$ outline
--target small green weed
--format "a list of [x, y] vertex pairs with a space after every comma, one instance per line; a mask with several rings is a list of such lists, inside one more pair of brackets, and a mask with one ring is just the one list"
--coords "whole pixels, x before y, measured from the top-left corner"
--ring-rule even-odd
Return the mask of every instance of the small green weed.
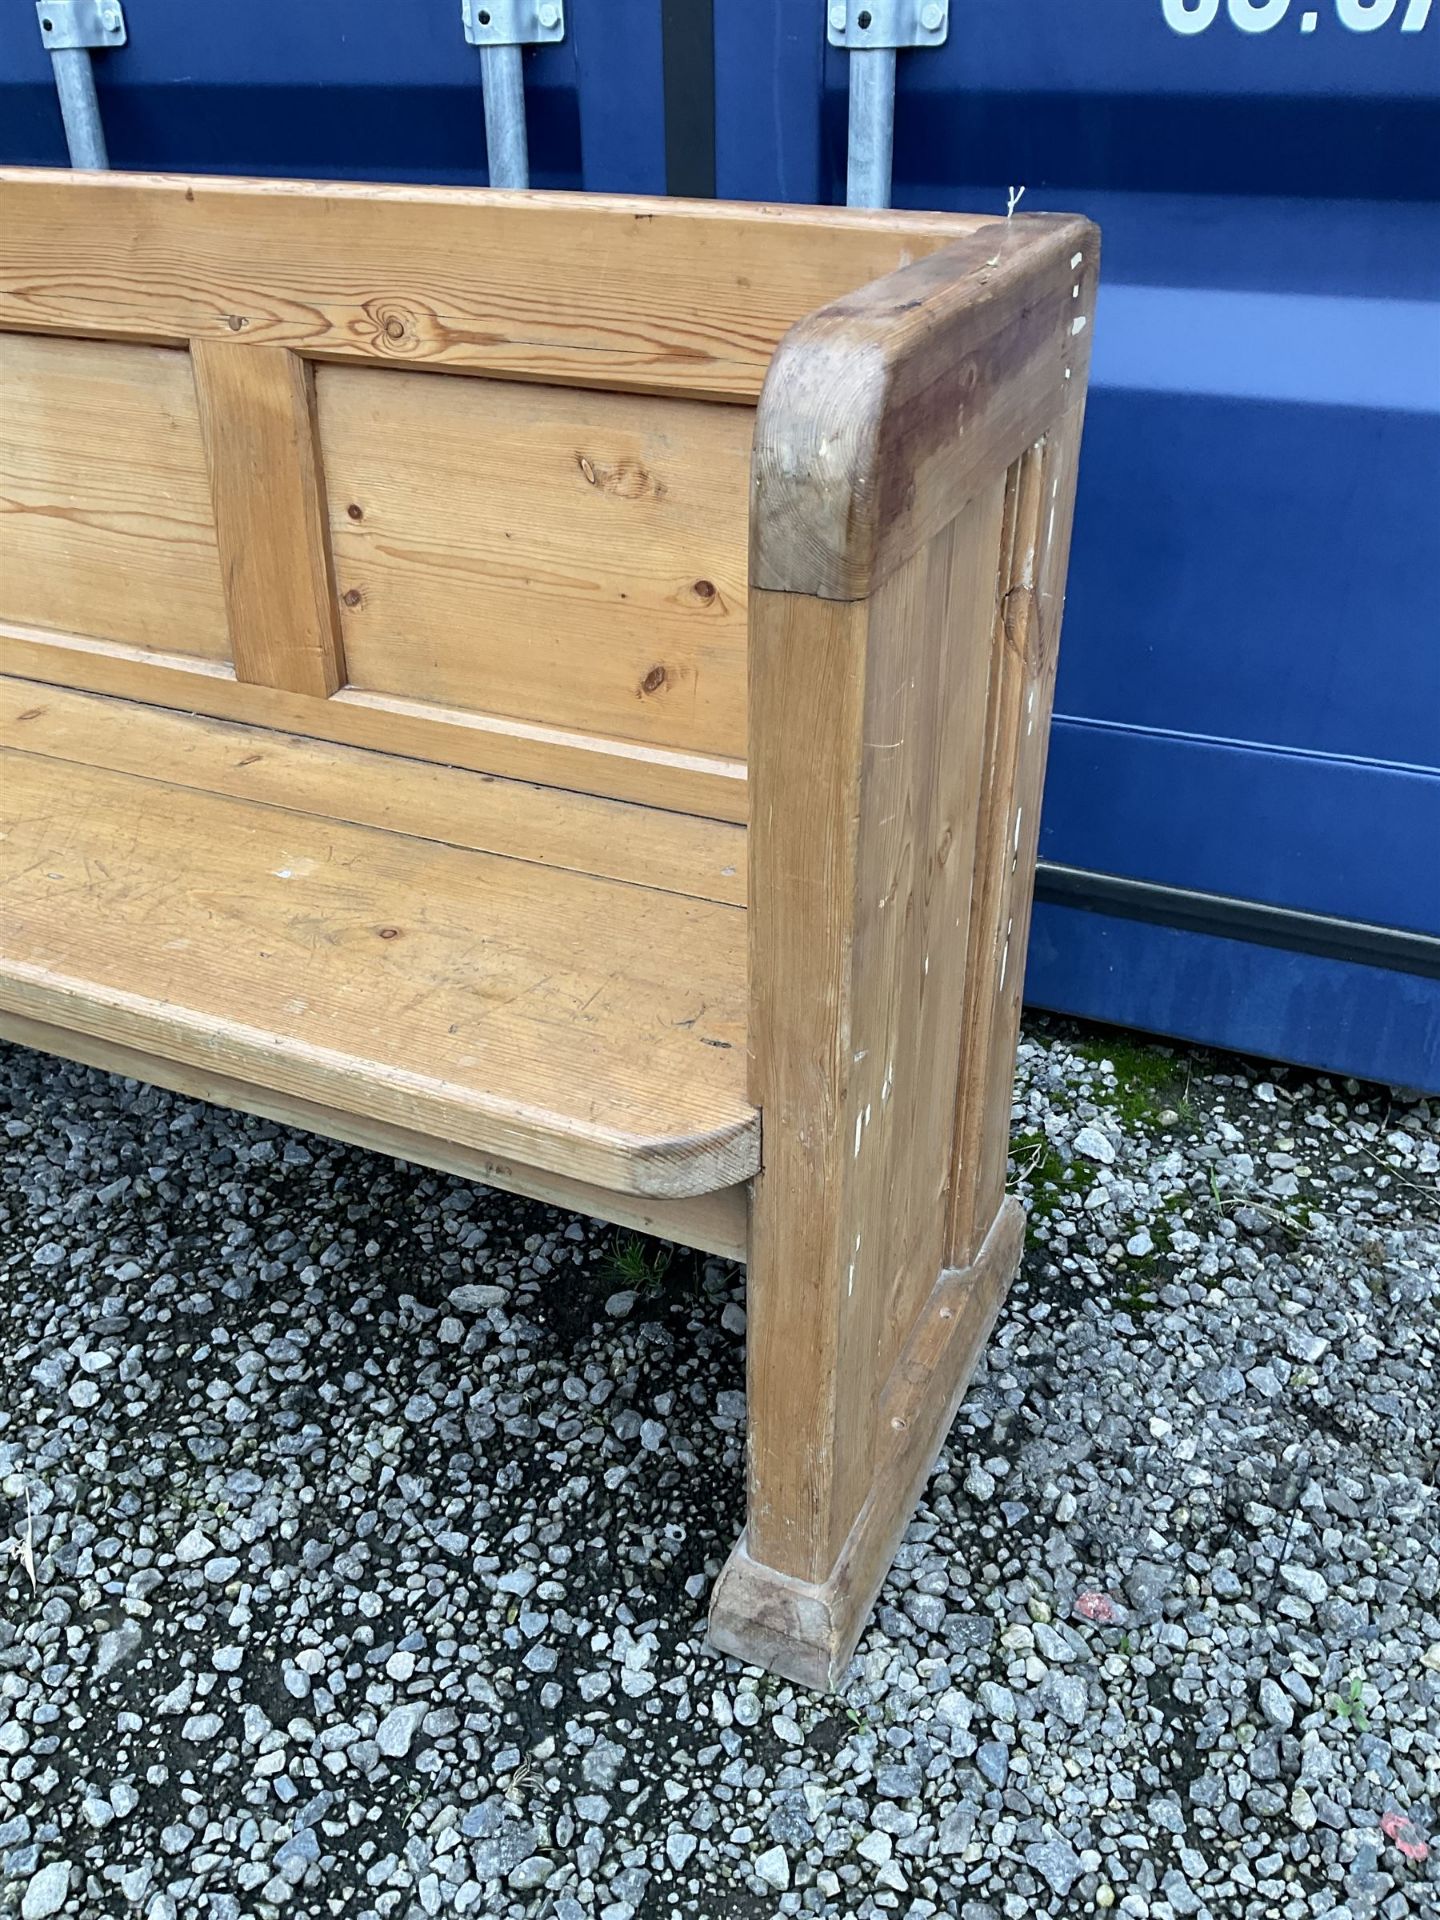
[[1329, 1704], [1338, 1718], [1342, 1720], [1354, 1731], [1363, 1733], [1369, 1731], [1369, 1722], [1363, 1698], [1364, 1681], [1362, 1675], [1354, 1674], [1349, 1677], [1343, 1692], [1331, 1695]]
[[1031, 1130], [1015, 1135], [1011, 1143], [1011, 1156], [1015, 1170], [1012, 1189], [1022, 1181], [1028, 1181], [1030, 1188], [1030, 1213], [1041, 1220], [1048, 1219], [1068, 1201], [1078, 1197], [1088, 1187], [1088, 1173], [1085, 1168], [1064, 1160], [1043, 1131]]
[[674, 1250], [668, 1243], [635, 1233], [617, 1233], [606, 1258], [604, 1272], [607, 1283], [642, 1294], [654, 1294], [660, 1290], [670, 1269]]
[[1119, 1307], [1137, 1321], [1160, 1304], [1152, 1286], [1152, 1274], [1141, 1271], [1134, 1271], [1126, 1276], [1127, 1283], [1124, 1291], [1117, 1293], [1116, 1300]]

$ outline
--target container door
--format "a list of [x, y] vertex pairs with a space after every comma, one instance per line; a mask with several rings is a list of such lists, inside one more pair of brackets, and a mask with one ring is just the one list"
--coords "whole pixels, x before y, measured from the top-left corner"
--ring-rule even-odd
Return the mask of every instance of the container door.
[[[952, 0], [946, 46], [898, 56], [895, 204], [1004, 211], [1012, 186], [1027, 210], [1080, 209], [1103, 226], [1102, 287], [1041, 853], [1049, 863], [1375, 925], [1339, 940], [1357, 959], [1332, 959], [1333, 935], [1282, 912], [1237, 940], [1234, 909], [1199, 901], [1176, 931], [1172, 906], [1136, 889], [1124, 919], [1083, 906], [1084, 881], [1041, 881], [1026, 988], [1039, 1005], [1414, 1086], [1440, 1087], [1440, 946], [1384, 938], [1386, 929], [1440, 935], [1440, 4], [1410, 0]], [[723, 196], [844, 200], [846, 55], [826, 49], [818, 0], [716, 0], [717, 186]]]
[[[193, 0], [123, 0], [128, 36], [125, 47], [95, 55], [93, 69], [113, 168], [487, 185], [478, 53], [464, 39], [460, 0], [252, 0], [230, 7], [200, 6]], [[662, 51], [658, 0], [567, 0], [565, 39], [524, 54], [532, 186], [644, 193], [665, 191]], [[66, 152], [49, 64], [30, 0], [12, 0], [0, 10], [0, 164], [65, 165]]]

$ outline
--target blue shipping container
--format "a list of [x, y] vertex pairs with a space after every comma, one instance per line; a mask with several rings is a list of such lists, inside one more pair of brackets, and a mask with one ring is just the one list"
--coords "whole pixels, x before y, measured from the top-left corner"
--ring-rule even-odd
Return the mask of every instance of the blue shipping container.
[[[1335, 930], [1195, 902], [1186, 931], [1061, 902], [1087, 890], [1041, 885], [1026, 980], [1030, 999], [1053, 1008], [1434, 1090], [1440, 1082], [1440, 487], [1440, 12], [1414, 0], [971, 0], [952, 6], [945, 46], [898, 56], [895, 203], [1002, 211], [1018, 186], [1026, 208], [1077, 208], [1103, 225], [1104, 262], [1041, 855], [1065, 866], [1432, 936], [1403, 942], [1357, 933], [1340, 944], [1386, 964], [1323, 958]], [[825, 46], [810, 0], [718, 0], [717, 187], [729, 197], [844, 198], [847, 55]], [[1176, 902], [1137, 889], [1131, 902], [1163, 923]], [[1265, 944], [1226, 935], [1259, 917]]]

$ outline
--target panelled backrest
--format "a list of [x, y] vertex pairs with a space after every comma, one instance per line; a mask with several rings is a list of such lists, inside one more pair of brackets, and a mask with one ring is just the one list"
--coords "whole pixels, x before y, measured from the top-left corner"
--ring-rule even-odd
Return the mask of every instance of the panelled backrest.
[[747, 554], [753, 409], [778, 339], [802, 315], [986, 224], [974, 218], [402, 188], [0, 171], [0, 670], [722, 819], [745, 818]]

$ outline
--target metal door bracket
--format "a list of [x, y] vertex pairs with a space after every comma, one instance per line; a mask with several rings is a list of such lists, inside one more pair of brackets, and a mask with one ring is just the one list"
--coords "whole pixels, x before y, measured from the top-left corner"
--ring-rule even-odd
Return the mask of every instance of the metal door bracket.
[[512, 46], [561, 42], [565, 34], [563, 0], [462, 0], [465, 39], [477, 47]]
[[126, 24], [119, 0], [37, 0], [36, 10], [43, 42], [48, 51], [113, 47], [126, 44]]
[[851, 0], [845, 5], [838, 0], [827, 9], [827, 32], [830, 45], [854, 51], [875, 48], [907, 48], [943, 45], [948, 34], [949, 0]]
[[942, 46], [948, 34], [948, 0], [827, 0], [827, 36], [831, 45], [849, 50], [849, 118], [846, 201], [850, 206], [883, 207], [890, 205], [895, 93], [896, 50]]
[[89, 52], [126, 44], [126, 25], [120, 0], [37, 0], [36, 11], [43, 43], [49, 53], [72, 167], [99, 170], [108, 168], [108, 158]]
[[501, 189], [524, 189], [530, 185], [522, 60], [522, 47], [563, 41], [565, 30], [563, 0], [462, 0], [462, 16], [466, 41], [479, 48], [490, 184]]

